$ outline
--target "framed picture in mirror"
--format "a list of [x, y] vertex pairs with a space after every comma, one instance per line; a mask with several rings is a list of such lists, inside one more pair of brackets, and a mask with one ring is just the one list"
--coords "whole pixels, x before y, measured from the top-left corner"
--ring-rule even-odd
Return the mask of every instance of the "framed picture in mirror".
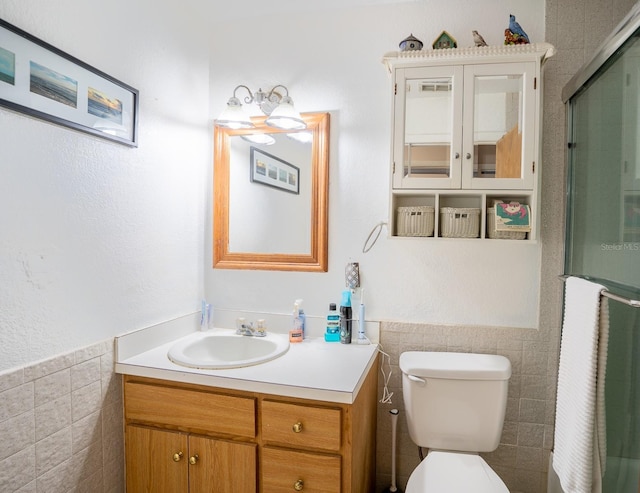
[[300, 169], [280, 158], [266, 152], [252, 145], [250, 151], [250, 180], [254, 183], [258, 183], [273, 187], [290, 193], [299, 194], [300, 188]]

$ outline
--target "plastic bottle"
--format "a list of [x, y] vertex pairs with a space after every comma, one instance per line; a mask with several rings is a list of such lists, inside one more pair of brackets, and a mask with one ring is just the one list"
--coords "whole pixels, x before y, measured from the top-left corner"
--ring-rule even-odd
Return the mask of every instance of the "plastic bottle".
[[298, 305], [299, 314], [300, 322], [301, 320], [302, 338], [305, 339], [306, 337], [306, 316], [303, 309], [303, 299], [298, 299], [294, 302]]
[[351, 292], [345, 289], [342, 293], [342, 299], [340, 309], [340, 342], [343, 344], [350, 344], [352, 336], [352, 319], [351, 296]]
[[302, 342], [303, 336], [300, 316], [299, 315], [299, 308], [296, 302], [292, 313], [292, 328], [289, 332], [289, 339], [291, 343]]
[[329, 311], [327, 315], [326, 323], [325, 342], [340, 342], [340, 315], [337, 310], [335, 303], [330, 303], [329, 307]]

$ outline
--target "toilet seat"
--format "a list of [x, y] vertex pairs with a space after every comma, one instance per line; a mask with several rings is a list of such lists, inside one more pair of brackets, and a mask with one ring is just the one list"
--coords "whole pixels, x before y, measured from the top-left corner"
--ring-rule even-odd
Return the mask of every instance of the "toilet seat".
[[507, 487], [495, 472], [479, 455], [459, 452], [431, 451], [410, 476], [406, 489], [406, 493], [509, 493]]

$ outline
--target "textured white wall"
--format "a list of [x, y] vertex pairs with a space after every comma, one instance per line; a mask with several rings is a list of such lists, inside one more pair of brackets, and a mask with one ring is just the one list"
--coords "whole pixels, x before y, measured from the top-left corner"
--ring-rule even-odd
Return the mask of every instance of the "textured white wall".
[[79, 0], [3, 0], [0, 6], [1, 18], [140, 90], [139, 148], [133, 149], [0, 108], [0, 371], [44, 358], [196, 310], [202, 295], [203, 235], [205, 194], [210, 193], [207, 180], [211, 151], [208, 116], [208, 56], [206, 16], [193, 10], [197, 1], [169, 2], [115, 0], [98, 9], [96, 3]]
[[215, 306], [232, 309], [287, 313], [296, 298], [304, 298], [307, 315], [325, 316], [329, 301], [337, 302], [344, 285], [344, 265], [349, 261], [359, 261], [362, 282], [366, 292], [367, 316], [371, 319], [433, 323], [537, 327], [540, 268], [540, 245], [517, 243], [484, 243], [480, 241], [437, 241], [387, 238], [386, 229], [375, 247], [367, 254], [362, 253], [363, 244], [373, 226], [388, 216], [391, 95], [390, 80], [380, 60], [385, 52], [397, 50], [399, 41], [412, 33], [428, 46], [446, 29], [463, 46], [473, 45], [471, 30], [478, 30], [489, 44], [502, 44], [510, 13], [514, 13], [534, 43], [544, 41], [545, 1], [493, 0], [482, 2], [457, 0], [441, 3], [418, 1], [335, 10], [330, 8], [313, 12], [278, 12], [238, 22], [232, 20], [216, 25], [211, 34], [211, 115], [214, 119], [222, 110], [237, 83], [266, 89], [278, 83], [287, 85], [299, 111], [331, 111], [331, 139], [329, 237], [329, 270], [327, 274], [212, 270], [210, 228], [207, 234], [205, 293]]

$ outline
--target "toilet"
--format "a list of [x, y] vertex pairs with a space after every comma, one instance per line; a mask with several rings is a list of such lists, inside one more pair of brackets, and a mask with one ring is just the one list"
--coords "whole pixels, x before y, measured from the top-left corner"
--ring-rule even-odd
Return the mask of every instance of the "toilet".
[[510, 493], [500, 478], [480, 456], [478, 452], [490, 452], [498, 447], [502, 431], [507, 401], [508, 383], [511, 373], [511, 365], [507, 358], [497, 355], [463, 353], [409, 351], [401, 354], [399, 364], [402, 374], [403, 396], [409, 433], [412, 440], [419, 446], [429, 449], [426, 457], [411, 474], [406, 487], [406, 493]]

